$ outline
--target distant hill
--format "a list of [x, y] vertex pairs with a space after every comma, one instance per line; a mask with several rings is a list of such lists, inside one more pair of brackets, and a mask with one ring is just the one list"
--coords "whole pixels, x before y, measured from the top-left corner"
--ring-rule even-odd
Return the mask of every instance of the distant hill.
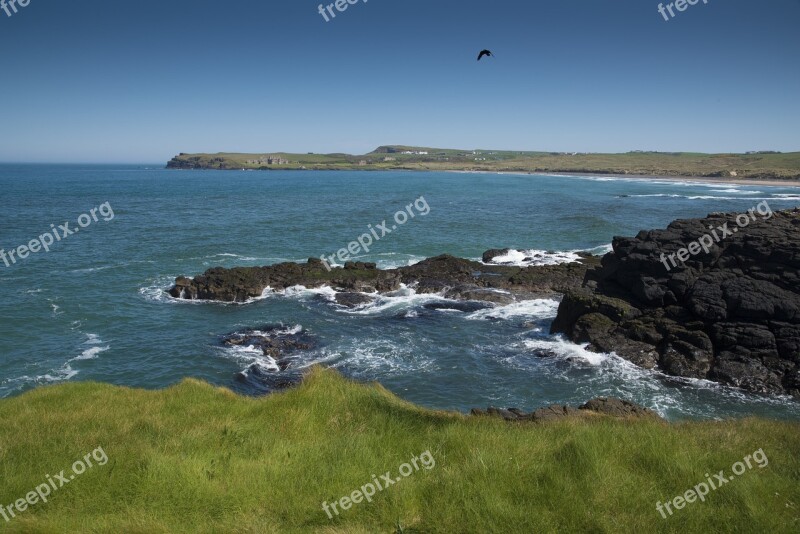
[[197, 154], [182, 153], [172, 159], [166, 166], [172, 169], [267, 170], [290, 169], [333, 170], [411, 170], [513, 172], [548, 172], [668, 176], [800, 180], [800, 152], [785, 153], [766, 151], [730, 154], [679, 153], [637, 151], [617, 154], [550, 152], [473, 149], [447, 149], [398, 145], [384, 145], [365, 155], [266, 152], [258, 154], [235, 153]]

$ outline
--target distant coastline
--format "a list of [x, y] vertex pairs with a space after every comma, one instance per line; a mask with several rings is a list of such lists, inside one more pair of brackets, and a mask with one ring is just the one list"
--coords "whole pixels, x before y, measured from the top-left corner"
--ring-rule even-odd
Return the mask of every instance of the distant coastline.
[[663, 152], [632, 152], [616, 154], [574, 153], [444, 149], [390, 145], [380, 147], [366, 155], [269, 153], [257, 154], [234, 153], [198, 154], [181, 153], [167, 163], [167, 169], [200, 170], [309, 170], [416, 171], [593, 176], [597, 175], [633, 179], [691, 180], [725, 183], [765, 185], [800, 185], [800, 152], [782, 153], [769, 151], [740, 154], [667, 153]]

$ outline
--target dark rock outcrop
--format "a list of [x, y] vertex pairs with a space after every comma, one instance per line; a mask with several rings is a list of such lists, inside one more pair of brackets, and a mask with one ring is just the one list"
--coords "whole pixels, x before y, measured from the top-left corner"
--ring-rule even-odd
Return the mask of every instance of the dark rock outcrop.
[[253, 347], [261, 350], [263, 354], [272, 358], [280, 370], [285, 370], [288, 362], [284, 359], [295, 352], [309, 350], [315, 347], [316, 343], [313, 337], [305, 331], [299, 328], [293, 329], [278, 325], [267, 325], [261, 328], [239, 331], [222, 336], [222, 345], [229, 346]]
[[662, 419], [656, 412], [622, 399], [601, 397], [589, 401], [578, 408], [562, 405], [552, 405], [538, 409], [528, 414], [516, 408], [501, 409], [503, 408], [490, 407], [486, 410], [475, 408], [470, 411], [472, 416], [491, 416], [503, 418], [504, 420], [521, 422], [525, 421], [540, 422], [559, 420], [587, 415], [594, 415], [599, 414], [616, 418], [647, 418]]
[[761, 203], [762, 212], [742, 214], [711, 214], [706, 219], [676, 220], [664, 230], [642, 231], [635, 238], [617, 237], [613, 239], [613, 252], [605, 256], [600, 267], [588, 271], [582, 288], [568, 289], [561, 303], [552, 331], [565, 334], [574, 342], [589, 343], [589, 350], [612, 352], [643, 367], [657, 367], [667, 374], [684, 377], [709, 379], [755, 392], [800, 396], [800, 209], [772, 213]]
[[222, 336], [221, 342], [224, 346], [233, 347], [253, 347], [274, 360], [274, 366], [261, 363], [254, 363], [235, 375], [235, 380], [251, 391], [266, 393], [294, 386], [300, 383], [304, 377], [301, 370], [290, 368], [290, 358], [299, 352], [311, 350], [317, 346], [317, 342], [313, 335], [298, 327], [287, 328], [282, 325], [267, 325], [260, 328], [243, 330]]
[[[277, 291], [299, 285], [314, 289], [326, 285], [348, 293], [385, 293], [395, 291], [403, 284], [415, 287], [419, 293], [433, 293], [444, 292], [447, 298], [506, 304], [522, 299], [553, 296], [580, 286], [588, 268], [599, 265], [599, 258], [586, 254], [579, 262], [548, 266], [528, 267], [494, 266], [442, 254], [411, 266], [388, 270], [377, 269], [374, 263], [348, 262], [344, 268], [336, 267], [329, 270], [321, 260], [313, 258], [304, 264], [286, 263], [263, 267], [213, 268], [194, 278], [179, 277], [169, 292], [172, 297], [193, 300], [212, 300], [228, 302], [243, 302], [262, 295], [267, 288]], [[344, 295], [339, 301], [342, 305], [355, 306], [365, 303], [363, 299]]]

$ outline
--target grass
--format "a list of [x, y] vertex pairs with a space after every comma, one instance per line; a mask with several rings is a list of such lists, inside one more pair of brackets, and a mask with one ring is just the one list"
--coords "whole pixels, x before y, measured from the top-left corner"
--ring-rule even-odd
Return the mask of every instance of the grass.
[[[751, 419], [720, 422], [666, 424], [656, 421], [619, 421], [597, 416], [545, 424], [510, 424], [499, 420], [424, 410], [400, 400], [378, 385], [357, 385], [328, 370], [314, 369], [299, 388], [264, 398], [247, 398], [191, 379], [157, 392], [93, 383], [72, 383], [38, 389], [0, 403], [0, 503], [8, 505], [97, 447], [102, 447], [110, 461], [94, 467], [8, 523], [0, 519], [0, 532], [327, 532], [721, 532], [797, 532], [800, 528], [800, 424]], [[731, 465], [762, 448], [770, 465], [752, 470], [665, 520], [656, 512], [655, 503], [672, 499], [705, 479], [704, 474], [730, 470]], [[396, 475], [401, 464], [428, 450], [436, 467], [420, 470], [332, 520], [323, 511], [320, 503], [339, 500], [389, 470]]]

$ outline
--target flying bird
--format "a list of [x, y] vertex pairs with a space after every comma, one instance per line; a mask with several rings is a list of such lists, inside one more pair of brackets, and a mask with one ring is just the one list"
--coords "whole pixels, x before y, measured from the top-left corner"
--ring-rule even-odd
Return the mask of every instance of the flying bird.
[[478, 60], [479, 61], [485, 56], [494, 57], [493, 53], [489, 50], [484, 49], [479, 53]]

